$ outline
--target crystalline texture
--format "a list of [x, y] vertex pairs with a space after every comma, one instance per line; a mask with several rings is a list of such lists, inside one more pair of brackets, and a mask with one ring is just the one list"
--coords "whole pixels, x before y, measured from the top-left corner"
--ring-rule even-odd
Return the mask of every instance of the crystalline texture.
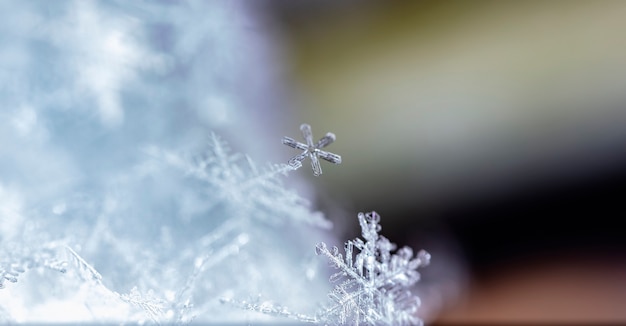
[[67, 262], [60, 260], [56, 257], [55, 247], [55, 243], [49, 243], [41, 247], [33, 248], [26, 246], [21, 243], [1, 243], [4, 250], [0, 255], [0, 289], [6, 288], [5, 281], [16, 283], [20, 275], [31, 269], [41, 267], [60, 272], [65, 274]]
[[301, 124], [300, 129], [305, 140], [306, 144], [298, 142], [289, 137], [284, 137], [282, 141], [285, 145], [304, 151], [300, 154], [295, 156], [289, 160], [289, 165], [296, 169], [302, 166], [302, 161], [308, 156], [311, 161], [311, 165], [315, 176], [318, 176], [322, 174], [319, 158], [321, 158], [329, 162], [336, 164], [341, 164], [341, 156], [320, 149], [327, 146], [336, 140], [336, 136], [332, 133], [328, 133], [315, 144], [313, 142], [313, 138], [311, 128], [311, 126], [307, 124]]
[[[380, 234], [380, 216], [375, 212], [358, 214], [363, 240], [358, 238], [345, 242], [345, 259], [335, 246], [331, 251], [323, 241], [316, 246], [316, 253], [327, 257], [331, 265], [340, 271], [330, 276], [330, 282], [337, 284], [329, 295], [331, 303], [319, 311], [316, 320], [320, 323], [328, 325], [414, 325], [423, 323], [415, 314], [420, 304], [419, 298], [410, 292], [410, 288], [418, 281], [420, 276], [416, 269], [428, 265], [430, 260], [430, 255], [422, 249], [415, 258], [411, 249], [405, 246], [394, 253], [396, 246]], [[353, 258], [355, 247], [359, 253]]]
[[419, 280], [420, 276], [416, 269], [428, 265], [430, 261], [430, 255], [422, 249], [415, 257], [411, 248], [404, 247], [394, 252], [396, 246], [380, 234], [380, 216], [375, 212], [358, 214], [363, 240], [359, 238], [345, 242], [345, 259], [337, 247], [329, 247], [323, 242], [319, 242], [315, 247], [316, 254], [326, 256], [331, 266], [339, 270], [330, 276], [329, 281], [337, 285], [327, 294], [331, 302], [319, 309], [315, 316], [311, 316], [290, 312], [286, 307], [258, 299], [251, 301], [227, 299], [222, 301], [243, 309], [255, 311], [274, 316], [284, 317], [304, 322], [325, 325], [422, 325], [422, 320], [415, 315], [420, 305], [420, 299], [411, 293], [410, 288]]
[[[232, 153], [225, 142], [216, 135], [211, 134], [206, 152], [200, 156], [195, 155], [191, 158], [155, 147], [145, 148], [146, 153], [169, 168], [174, 168], [185, 176], [184, 185], [191, 185], [194, 191], [192, 196], [186, 192], [185, 197], [199, 198], [203, 205], [186, 216], [181, 214], [182, 221], [204, 228], [198, 219], [204, 219], [207, 226], [203, 235], [196, 238], [189, 235], [181, 245], [181, 255], [166, 264], [176, 270], [181, 266], [189, 266], [186, 270], [187, 279], [181, 290], [176, 291], [175, 302], [191, 302], [194, 306], [190, 309], [191, 313], [205, 319], [222, 320], [235, 320], [243, 318], [236, 309], [227, 309], [218, 302], [217, 298], [223, 298], [225, 302], [259, 293], [267, 294], [282, 299], [291, 296], [290, 292], [279, 286], [290, 279], [288, 273], [298, 278], [301, 265], [284, 266], [284, 262], [292, 258], [298, 261], [302, 259], [297, 247], [310, 248], [310, 242], [303, 237], [298, 237], [294, 234], [311, 234], [311, 226], [316, 230], [329, 229], [332, 225], [320, 212], [311, 212], [307, 201], [282, 185], [280, 177], [295, 169], [287, 164], [258, 166], [248, 156]], [[293, 279], [290, 289], [298, 286], [303, 287], [311, 283]], [[268, 306], [259, 304], [249, 307], [258, 307], [267, 315], [270, 311]], [[274, 255], [277, 249], [283, 250], [282, 255]], [[293, 233], [284, 237], [285, 230]], [[248, 308], [249, 302], [242, 305]], [[292, 305], [298, 300], [291, 300]], [[323, 297], [323, 291], [318, 292]], [[304, 305], [304, 299], [299, 305]]]

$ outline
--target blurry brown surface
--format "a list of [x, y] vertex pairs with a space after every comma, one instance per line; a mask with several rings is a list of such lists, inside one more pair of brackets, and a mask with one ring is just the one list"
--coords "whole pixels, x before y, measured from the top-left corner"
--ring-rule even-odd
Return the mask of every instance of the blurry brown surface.
[[518, 323], [526, 324], [539, 323], [613, 323], [622, 324], [626, 322], [626, 265], [623, 261], [618, 263], [612, 258], [601, 259], [592, 257], [572, 258], [545, 258], [518, 262], [513, 265], [497, 269], [497, 274], [490, 275], [483, 281], [479, 281], [466, 293], [466, 297], [456, 305], [443, 312], [438, 318], [429, 324], [443, 324]]

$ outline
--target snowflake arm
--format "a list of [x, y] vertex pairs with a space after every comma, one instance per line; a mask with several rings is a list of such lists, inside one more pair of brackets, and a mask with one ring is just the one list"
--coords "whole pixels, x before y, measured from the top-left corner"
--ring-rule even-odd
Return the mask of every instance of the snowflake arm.
[[20, 275], [28, 271], [37, 267], [42, 267], [62, 273], [66, 272], [67, 262], [59, 259], [56, 250], [56, 244], [52, 242], [37, 248], [31, 248], [21, 243], [2, 243], [5, 250], [6, 257], [0, 256], [0, 290], [6, 286], [4, 282], [7, 281], [13, 283], [17, 283]]
[[336, 154], [321, 150], [323, 148], [329, 145], [336, 140], [336, 136], [332, 133], [328, 133], [315, 144], [314, 143], [310, 125], [306, 124], [301, 124], [300, 129], [305, 140], [306, 144], [298, 142], [289, 137], [283, 137], [282, 143], [293, 148], [303, 150], [301, 154], [295, 156], [289, 160], [289, 165], [296, 169], [302, 166], [302, 161], [308, 156], [311, 161], [311, 165], [315, 176], [318, 176], [322, 174], [321, 166], [319, 160], [321, 158], [334, 164], [341, 164], [341, 156]]
[[13, 283], [16, 283], [18, 279], [17, 280], [18, 275], [26, 271], [25, 270], [24, 268], [16, 264], [6, 264], [6, 266], [4, 266], [0, 265], [0, 289], [3, 289], [5, 287], [4, 282], [6, 280]]
[[88, 263], [84, 259], [68, 246], [65, 246], [69, 259], [75, 266], [77, 270], [84, 279], [91, 279], [97, 282], [102, 282], [102, 277], [98, 271]]
[[222, 298], [219, 300], [223, 303], [245, 310], [253, 311], [276, 317], [288, 318], [303, 323], [308, 323], [315, 324], [319, 321], [314, 317], [290, 311], [287, 307], [276, 304], [271, 301], [264, 301], [261, 296], [255, 298], [251, 298], [247, 300], [239, 300], [231, 298]]
[[124, 302], [138, 307], [144, 311], [152, 320], [155, 324], [160, 325], [160, 320], [162, 320], [164, 315], [165, 302], [154, 295], [153, 291], [149, 291], [145, 294], [142, 294], [136, 286], [131, 289], [130, 293], [126, 294], [117, 294], [120, 299]]

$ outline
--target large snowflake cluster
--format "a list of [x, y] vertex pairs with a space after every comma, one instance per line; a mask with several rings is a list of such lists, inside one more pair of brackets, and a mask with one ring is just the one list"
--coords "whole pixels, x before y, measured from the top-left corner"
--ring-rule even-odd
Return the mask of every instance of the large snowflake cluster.
[[[14, 236], [9, 238], [0, 233], [0, 288], [0, 313], [0, 321], [53, 321], [142, 322], [186, 324], [194, 320], [205, 322], [232, 322], [258, 319], [220, 302], [220, 298], [242, 298], [262, 294], [290, 302], [299, 309], [306, 309], [313, 297], [323, 298], [325, 285], [312, 277], [321, 266], [310, 264], [315, 255], [304, 255], [319, 237], [328, 238], [325, 232], [331, 225], [320, 212], [311, 211], [307, 201], [282, 185], [280, 177], [294, 169], [286, 164], [259, 167], [248, 157], [231, 152], [227, 144], [212, 133], [207, 150], [203, 154], [190, 156], [152, 146], [145, 149], [146, 160], [112, 182], [119, 191], [109, 191], [103, 202], [83, 196], [71, 197], [76, 201], [56, 210], [48, 219], [28, 217], [26, 213], [12, 215]], [[48, 307], [65, 306], [66, 316], [53, 317]], [[49, 289], [36, 296], [30, 296], [37, 286]], [[38, 227], [26, 227], [34, 223], [16, 223], [30, 219], [37, 221]], [[286, 281], [291, 285], [288, 292], [282, 286]], [[60, 222], [64, 227], [55, 227]]]
[[[330, 323], [343, 315], [328, 311], [326, 319], [315, 315], [315, 302], [322, 302], [332, 286], [319, 276], [323, 263], [311, 250], [319, 240], [331, 241], [330, 222], [319, 212], [312, 211], [307, 201], [281, 183], [282, 177], [309, 159], [315, 175], [321, 175], [320, 159], [339, 164], [341, 156], [322, 150], [336, 139], [331, 132], [314, 143], [310, 125], [301, 125], [304, 143], [285, 137], [282, 143], [302, 151], [287, 164], [260, 166], [244, 155], [234, 154], [218, 136], [210, 135], [206, 151], [203, 136], [209, 128], [244, 146], [243, 151], [269, 160], [274, 149], [269, 145], [267, 122], [284, 117], [273, 108], [280, 107], [273, 54], [271, 43], [248, 1], [140, 1], [66, 1], [0, 2], [0, 121], [0, 324], [39, 323], [139, 323], [170, 324], [271, 321], [267, 315], [243, 312], [221, 301], [242, 302], [264, 313], [279, 308], [258, 300], [265, 296], [290, 305], [298, 315], [283, 308], [276, 314], [302, 321]], [[398, 292], [387, 285], [378, 291], [387, 295]], [[358, 282], [342, 289], [347, 293], [361, 286]], [[381, 297], [375, 294], [369, 304], [377, 305]]]

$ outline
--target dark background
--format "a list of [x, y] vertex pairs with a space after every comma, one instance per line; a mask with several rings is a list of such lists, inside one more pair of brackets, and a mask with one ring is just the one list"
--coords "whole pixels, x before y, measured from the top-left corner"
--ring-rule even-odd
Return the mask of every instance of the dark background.
[[626, 315], [619, 302], [624, 302], [626, 290], [626, 240], [621, 225], [625, 212], [623, 196], [626, 176], [626, 43], [617, 31], [626, 29], [626, 6], [616, 1], [537, 1], [515, 2], [479, 1], [466, 2], [426, 1], [262, 1], [259, 6], [285, 47], [286, 93], [291, 95], [294, 120], [277, 129], [277, 140], [286, 132], [299, 138], [298, 123], [311, 123], [316, 139], [329, 130], [337, 134], [337, 141], [327, 149], [344, 157], [341, 167], [322, 162], [323, 177], [306, 177], [320, 194], [318, 203], [349, 239], [359, 235], [356, 212], [375, 210], [382, 216], [383, 234], [398, 244], [427, 249], [433, 254], [433, 265], [423, 270], [422, 293], [426, 321], [450, 322], [535, 322], [626, 321]]

